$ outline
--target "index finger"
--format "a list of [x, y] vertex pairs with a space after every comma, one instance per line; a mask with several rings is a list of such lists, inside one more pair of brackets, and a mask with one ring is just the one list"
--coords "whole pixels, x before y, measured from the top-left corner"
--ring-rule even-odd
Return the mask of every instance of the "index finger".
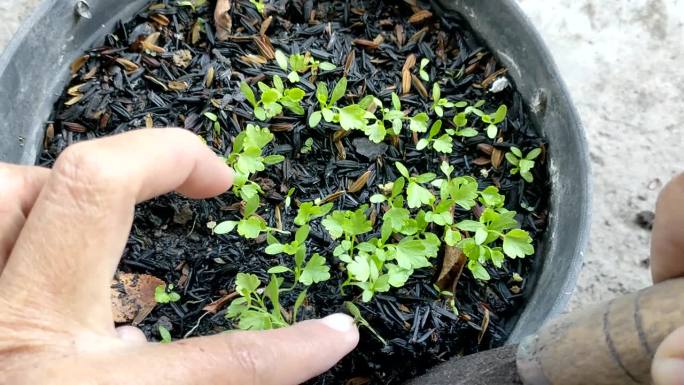
[[655, 283], [684, 276], [684, 173], [673, 179], [661, 192], [657, 203], [656, 214], [651, 243], [651, 259], [652, 275]]
[[227, 190], [232, 182], [232, 170], [192, 133], [178, 129], [145, 129], [103, 139], [77, 144], [69, 148], [59, 157], [16, 242], [0, 281], [0, 290], [6, 298], [31, 302], [29, 307], [43, 312], [50, 311], [69, 319], [76, 320], [93, 328], [113, 332], [109, 292], [109, 285], [124, 248], [133, 219], [135, 203], [175, 190], [192, 198], [203, 198], [217, 195]]

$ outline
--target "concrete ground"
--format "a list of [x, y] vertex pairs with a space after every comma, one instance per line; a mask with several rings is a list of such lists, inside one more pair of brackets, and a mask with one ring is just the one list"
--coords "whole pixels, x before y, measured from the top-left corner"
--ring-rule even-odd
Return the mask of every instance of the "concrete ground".
[[[547, 42], [571, 91], [588, 132], [593, 168], [594, 191], [593, 228], [590, 246], [572, 306], [600, 301], [647, 286], [650, 282], [647, 264], [649, 253], [649, 232], [634, 224], [636, 214], [643, 210], [653, 210], [659, 189], [676, 173], [684, 171], [684, 35], [684, 0], [518, 0]], [[0, 0], [0, 51], [23, 19], [40, 0]]]

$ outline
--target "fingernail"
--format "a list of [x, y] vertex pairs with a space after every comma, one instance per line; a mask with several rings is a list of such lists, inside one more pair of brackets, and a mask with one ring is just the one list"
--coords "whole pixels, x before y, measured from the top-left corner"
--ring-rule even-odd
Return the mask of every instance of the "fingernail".
[[654, 361], [652, 370], [654, 382], [655, 385], [684, 385], [684, 360], [673, 358], [669, 358], [667, 359], [658, 359]]
[[330, 328], [340, 332], [344, 332], [345, 333], [351, 331], [355, 327], [353, 318], [345, 314], [337, 313], [324, 318], [319, 322], [321, 322]]

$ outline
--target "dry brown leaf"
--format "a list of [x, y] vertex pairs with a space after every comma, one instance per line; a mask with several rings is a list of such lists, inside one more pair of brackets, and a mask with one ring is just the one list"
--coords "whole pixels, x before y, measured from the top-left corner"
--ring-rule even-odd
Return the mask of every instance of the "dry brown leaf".
[[366, 185], [372, 173], [370, 170], [368, 170], [360, 176], [351, 184], [349, 186], [347, 190], [350, 193], [355, 193], [362, 190]]
[[425, 27], [423, 28], [412, 35], [408, 42], [410, 44], [416, 44], [420, 42], [425, 36], [429, 30], [429, 27]]
[[87, 62], [90, 58], [90, 56], [88, 55], [83, 55], [85, 56], [81, 56], [72, 62], [71, 66], [70, 67], [71, 73], [75, 75]]
[[217, 33], [216, 36], [218, 40], [222, 41], [228, 39], [232, 31], [232, 19], [229, 12], [231, 8], [232, 0], [217, 0], [215, 9], [214, 14], [214, 19]]
[[465, 254], [459, 249], [455, 247], [446, 245], [444, 251], [444, 257], [442, 267], [436, 283], [439, 288], [443, 290], [447, 290], [453, 292], [465, 266], [467, 261]]
[[154, 123], [153, 118], [151, 113], [148, 113], [145, 117], [145, 125], [147, 129], [152, 128], [154, 127]]
[[258, 55], [251, 54], [247, 54], [240, 57], [240, 59], [244, 61], [246, 63], [256, 65], [262, 65], [267, 63], [268, 61], [265, 57]]
[[187, 68], [189, 65], [193, 57], [191, 52], [190, 51], [186, 49], [182, 49], [174, 52], [172, 57], [173, 63], [177, 66], [181, 68]]
[[397, 24], [395, 27], [395, 34], [397, 46], [400, 48], [402, 48], [405, 42], [405, 35], [403, 26], [401, 24]]
[[274, 123], [270, 125], [269, 130], [272, 132], [286, 132], [290, 131], [294, 128], [294, 124], [290, 123], [280, 122], [276, 123]]
[[374, 43], [378, 45], [379, 45], [383, 43], [385, 39], [383, 35], [382, 34], [378, 34], [373, 40]]
[[499, 169], [503, 161], [504, 157], [504, 152], [496, 148], [495, 147], [492, 151], [491, 156], [491, 162], [494, 167], [494, 168]]
[[170, 24], [170, 20], [164, 15], [154, 13], [156, 14], [152, 14], [149, 16], [150, 20], [151, 20], [161, 26], [167, 26]]
[[200, 36], [202, 24], [198, 19], [193, 25], [189, 32], [190, 36], [189, 37], [192, 44], [196, 44], [200, 40]]
[[347, 76], [355, 60], [355, 55], [356, 57], [355, 51], [353, 48], [347, 55], [345, 59], [344, 72], [344, 76]]
[[71, 96], [76, 96], [81, 95], [80, 88], [86, 84], [84, 83], [70, 87], [67, 91], [67, 94]]
[[54, 138], [54, 125], [53, 123], [49, 123], [46, 128], [45, 140], [44, 144], [47, 146], [50, 142], [51, 143]]
[[485, 79], [482, 81], [481, 85], [483, 89], [488, 89], [491, 84], [500, 76], [506, 73], [508, 69], [504, 68], [502, 68], [494, 72]]
[[334, 132], [332, 138], [333, 142], [338, 142], [342, 140], [343, 138], [347, 137], [350, 133], [350, 131], [348, 131], [340, 129]]
[[71, 106], [77, 103], [83, 99], [84, 95], [81, 94], [73, 97], [65, 102], [64, 104], [67, 106]]
[[413, 86], [417, 89], [420, 95], [426, 98], [430, 97], [429, 96], [428, 92], [425, 86], [421, 80], [415, 75], [411, 73], [411, 82]]
[[402, 94], [405, 95], [409, 94], [411, 89], [412, 80], [410, 71], [406, 70], [402, 71]]
[[343, 191], [337, 191], [327, 196], [322, 199], [320, 205], [336, 201], [338, 199], [346, 193]]
[[275, 212], [276, 229], [280, 231], [284, 230], [283, 229], [283, 226], [281, 210], [279, 205], [275, 206], [274, 214]]
[[483, 157], [479, 157], [473, 160], [473, 164], [477, 165], [478, 166], [485, 166], [491, 164], [491, 159], [489, 158]]
[[265, 19], [262, 23], [260, 27], [260, 34], [265, 36], [273, 20], [273, 16], [269, 16], [269, 17]]
[[190, 86], [186, 81], [171, 81], [168, 83], [168, 87], [170, 90], [177, 91], [183, 91], [187, 90]]
[[346, 151], [341, 141], [335, 141], [334, 144], [338, 152], [338, 159], [341, 160], [345, 160], [346, 158]]
[[490, 321], [490, 314], [489, 310], [485, 307], [483, 307], [484, 312], [483, 314], [483, 318], [481, 326], [481, 330], [478, 336], [478, 344], [480, 344], [485, 334], [488, 329]]
[[153, 276], [144, 274], [118, 273], [112, 283], [110, 292], [114, 322], [119, 323], [126, 323], [131, 322], [136, 325], [146, 318], [156, 305], [154, 293], [157, 286], [164, 285], [164, 281]]
[[240, 295], [236, 292], [232, 292], [219, 299], [205, 306], [202, 310], [212, 314], [215, 314], [223, 308], [226, 304], [234, 299]]
[[481, 143], [477, 145], [478, 150], [488, 155], [491, 155], [493, 152], [494, 148], [492, 145], [485, 143]]
[[377, 43], [373, 41], [365, 39], [354, 39], [353, 42], [354, 45], [360, 46], [364, 48], [372, 49], [376, 49], [379, 48], [379, 43]]
[[153, 77], [148, 75], [144, 75], [144, 78], [152, 82], [160, 87], [165, 91], [168, 91], [168, 87], [161, 81]]
[[139, 66], [135, 63], [127, 59], [121, 58], [117, 58], [116, 61], [119, 64], [127, 71], [131, 72], [135, 71], [139, 69]]
[[205, 87], [209, 88], [212, 86], [215, 76], [215, 68], [212, 66], [210, 66], [207, 71], [207, 72], [204, 83], [205, 85]]
[[404, 64], [402, 68], [402, 71], [408, 70], [409, 71], [415, 66], [416, 62], [416, 55], [414, 54], [410, 54], [406, 59]]
[[264, 57], [269, 60], [275, 59], [275, 52], [270, 40], [267, 35], [260, 35], [254, 37], [254, 41], [262, 55]]
[[432, 17], [432, 13], [430, 11], [426, 10], [420, 10], [412, 15], [408, 20], [410, 23], [414, 24], [418, 24], [423, 22], [431, 18]]
[[370, 379], [367, 377], [355, 377], [350, 379], [345, 382], [345, 385], [365, 385], [370, 384]]
[[89, 80], [93, 78], [94, 78], [97, 73], [97, 71], [99, 68], [99, 66], [94, 66], [85, 74], [83, 75], [82, 80]]

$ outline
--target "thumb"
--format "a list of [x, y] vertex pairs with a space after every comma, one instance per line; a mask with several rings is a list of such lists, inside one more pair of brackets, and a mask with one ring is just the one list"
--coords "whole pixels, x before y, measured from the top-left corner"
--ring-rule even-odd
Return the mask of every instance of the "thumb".
[[168, 384], [186, 385], [279, 384], [298, 384], [324, 372], [334, 365], [357, 345], [359, 334], [352, 318], [343, 314], [335, 314], [319, 320], [304, 321], [288, 328], [260, 332], [238, 331], [211, 336], [194, 338], [169, 344], [149, 344], [138, 347], [133, 351], [123, 352], [114, 362], [110, 354], [108, 365], [118, 367], [109, 372], [121, 377], [111, 383]]
[[661, 344], [656, 352], [651, 371], [654, 385], [684, 385], [684, 327], [678, 329], [667, 337]]

